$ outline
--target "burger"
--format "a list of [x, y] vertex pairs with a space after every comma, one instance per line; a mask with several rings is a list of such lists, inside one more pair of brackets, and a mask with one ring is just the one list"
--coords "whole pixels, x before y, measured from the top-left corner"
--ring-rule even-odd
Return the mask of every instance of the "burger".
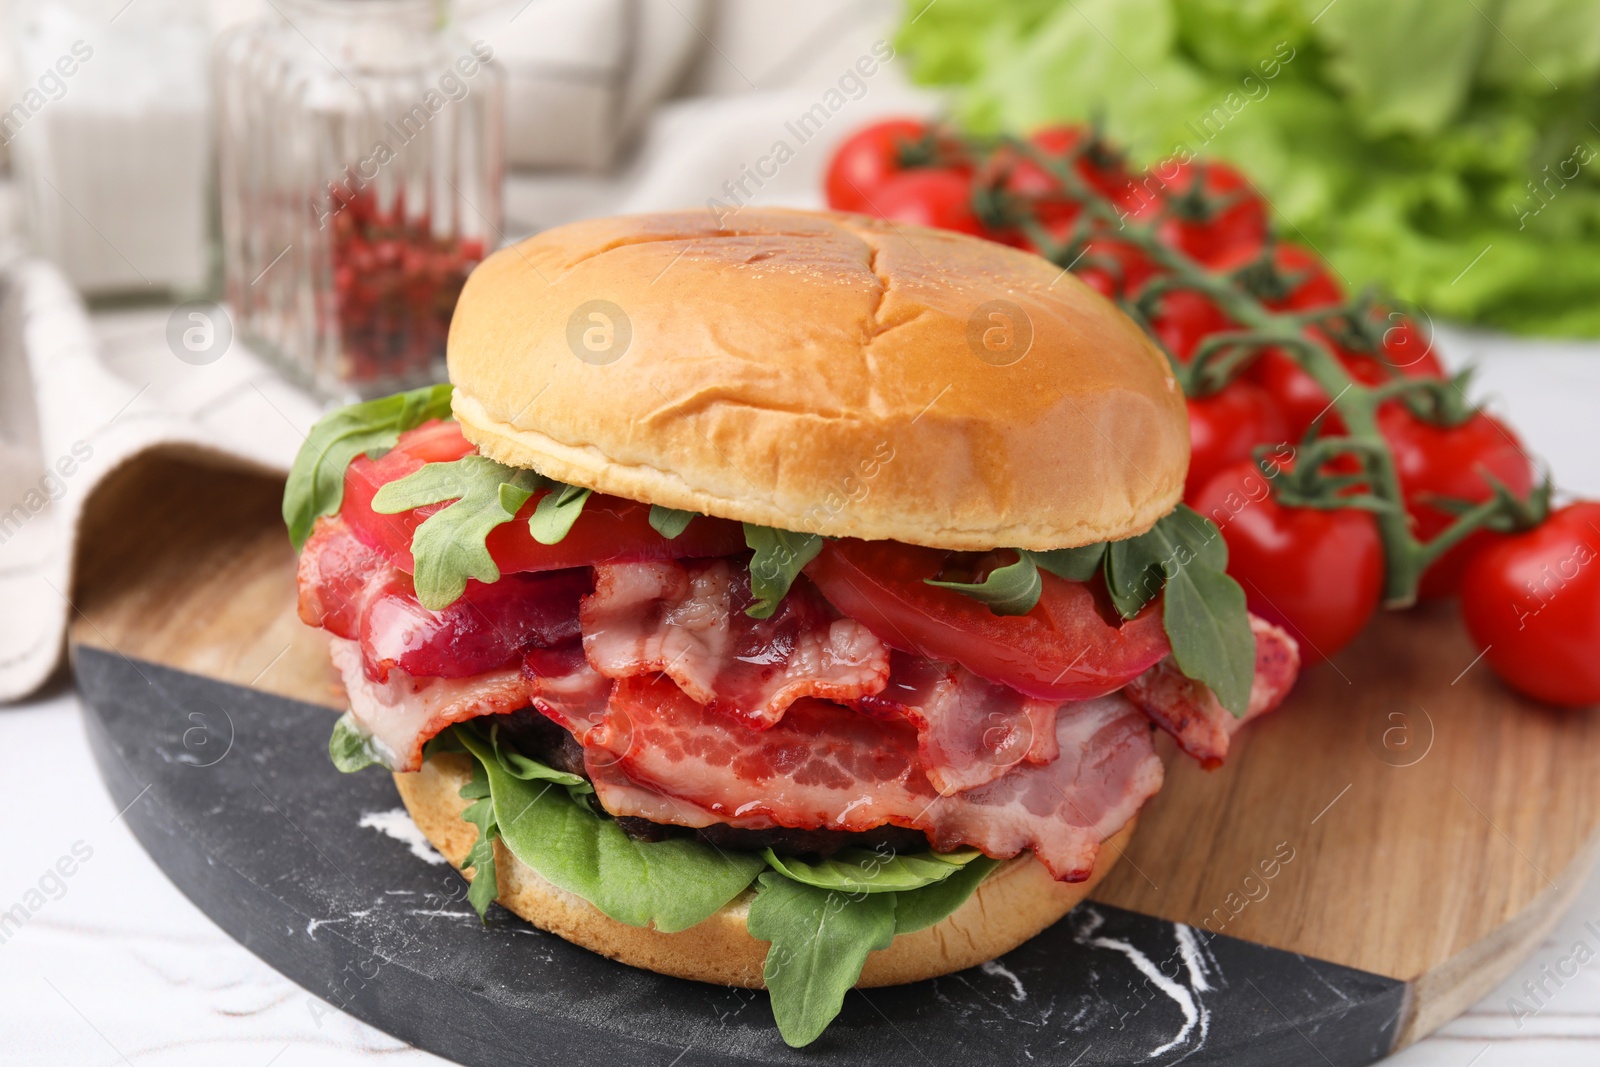
[[328, 746], [338, 768], [387, 767], [417, 827], [471, 881], [466, 896], [482, 914], [494, 901], [536, 926], [626, 964], [692, 980], [768, 989], [777, 1026], [791, 1046], [815, 1040], [853, 987], [913, 982], [987, 962], [1037, 934], [1081, 901], [1126, 847], [1139, 809], [1163, 784], [1156, 730], [1207, 766], [1221, 761], [1238, 726], [1281, 701], [1299, 667], [1294, 640], [1248, 613], [1215, 527], [1179, 504], [1189, 447], [1185, 401], [1164, 356], [1120, 310], [1042, 258], [976, 238], [845, 215], [747, 209], [728, 220], [687, 212], [592, 220], [555, 228], [491, 256], [467, 279], [449, 332], [449, 384], [356, 404], [320, 421], [297, 458], [285, 495], [303, 621], [324, 630], [350, 703]]

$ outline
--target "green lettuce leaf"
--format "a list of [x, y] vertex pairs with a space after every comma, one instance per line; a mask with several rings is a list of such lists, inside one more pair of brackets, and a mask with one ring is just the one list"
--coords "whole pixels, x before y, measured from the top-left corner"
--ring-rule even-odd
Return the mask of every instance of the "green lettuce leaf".
[[975, 892], [981, 882], [999, 867], [1003, 861], [979, 856], [946, 879], [912, 891], [895, 894], [895, 935], [913, 932], [938, 923], [955, 911]]
[[471, 801], [462, 816], [480, 832], [463, 865], [475, 869], [468, 899], [482, 916], [496, 896], [494, 841], [499, 840], [524, 864], [620, 921], [670, 932], [694, 926], [758, 882], [747, 921], [751, 935], [771, 943], [764, 969], [775, 1016], [785, 1041], [796, 1047], [812, 1042], [838, 1013], [846, 992], [856, 984], [869, 951], [887, 946], [895, 936], [932, 926], [956, 910], [1001, 863], [972, 850], [887, 857], [864, 849], [846, 850], [828, 862], [808, 863], [793, 858], [724, 851], [685, 837], [661, 842], [636, 842], [587, 804], [587, 782], [500, 745], [497, 727], [458, 723], [430, 741], [424, 753], [459, 752], [470, 755], [474, 773], [459, 795]]
[[1027, 552], [1038, 568], [1065, 580], [1084, 582], [1094, 577], [1101, 569], [1106, 549], [1105, 542], [1076, 548]]
[[982, 582], [966, 583], [925, 579], [926, 584], [958, 591], [987, 605], [995, 615], [1026, 615], [1038, 602], [1043, 586], [1034, 560], [1029, 553], [1019, 551], [1017, 562], [992, 570]]
[[787, 593], [797, 575], [821, 550], [823, 540], [819, 535], [798, 533], [745, 523], [743, 527], [747, 545], [754, 553], [749, 565], [751, 590], [756, 602], [746, 609], [746, 614], [755, 618], [769, 618]]
[[790, 877], [796, 865], [791, 860], [761, 876], [758, 892], [750, 907], [747, 926], [752, 936], [771, 943], [763, 971], [775, 1018], [786, 1044], [799, 1048], [815, 1040], [838, 1013], [848, 990], [856, 984], [869, 952], [887, 947], [898, 934], [915, 932], [943, 920], [964, 903], [1000, 862], [976, 853], [953, 865], [942, 879], [896, 892], [848, 891], [809, 884]]
[[752, 938], [770, 942], [763, 978], [771, 996], [772, 1010], [781, 1034], [788, 1045], [801, 1047], [814, 1041], [840, 1011], [845, 993], [855, 985], [869, 952], [888, 947], [895, 935], [895, 894], [848, 895], [795, 882], [774, 871], [761, 875], [759, 892], [751, 903], [746, 925]]
[[345, 712], [336, 722], [328, 746], [329, 756], [335, 767], [343, 773], [352, 773], [374, 765], [388, 767], [388, 763], [376, 741], [358, 724], [351, 712]]
[[1163, 623], [1179, 670], [1211, 688], [1222, 705], [1238, 717], [1244, 715], [1254, 674], [1255, 647], [1243, 591], [1226, 572], [1227, 546], [1213, 524], [1183, 504], [1143, 535], [1109, 544], [1104, 566], [1107, 588], [1120, 614], [1130, 619], [1163, 591]]
[[459, 791], [460, 797], [474, 801], [463, 810], [461, 817], [478, 828], [479, 835], [464, 860], [464, 865], [474, 870], [467, 898], [482, 919], [486, 919], [487, 908], [498, 896], [496, 856], [493, 845], [500, 837], [491, 791], [484, 765], [474, 759], [471, 779]]
[[281, 512], [296, 552], [302, 548], [317, 517], [338, 513], [342, 500], [346, 467], [359, 455], [372, 455], [393, 447], [401, 433], [429, 420], [450, 418], [452, 386], [445, 384], [405, 392], [344, 407], [325, 416], [314, 425], [297, 454], [286, 483]]
[[1591, 0], [1521, 0], [1517, 3], [1443, 4], [1422, 0], [1100, 0], [1063, 5], [1036, 0], [999, 4], [977, 0], [907, 0], [897, 47], [917, 82], [955, 87], [955, 116], [976, 132], [1028, 132], [1041, 124], [1095, 120], [1143, 166], [1170, 160], [1223, 159], [1240, 167], [1270, 202], [1282, 233], [1325, 254], [1351, 293], [1377, 282], [1430, 314], [1532, 333], [1600, 336], [1600, 141], [1591, 105], [1600, 95], [1600, 21]]
[[424, 607], [439, 611], [463, 595], [468, 578], [495, 583], [501, 574], [487, 547], [486, 538], [493, 529], [513, 519], [518, 509], [543, 485], [543, 478], [534, 472], [503, 465], [480, 455], [470, 454], [452, 462], [428, 463], [407, 477], [382, 485], [373, 498], [372, 509], [379, 514], [395, 514], [446, 501], [454, 501], [426, 519], [415, 529], [411, 543], [417, 599]]
[[540, 499], [528, 523], [530, 534], [536, 542], [546, 545], [557, 544], [567, 536], [591, 494], [591, 490], [561, 483]]
[[766, 865], [760, 856], [720, 851], [689, 837], [642, 843], [627, 836], [614, 820], [599, 818], [561, 787], [557, 772], [525, 779], [508, 772], [490, 743], [470, 731], [456, 730], [457, 738], [486, 772], [497, 829], [506, 847], [524, 864], [558, 886], [583, 897], [613, 919], [632, 925], [673, 933], [698, 924], [743, 892]]
[[697, 517], [695, 512], [669, 508], [654, 504], [650, 509], [649, 522], [653, 529], [667, 539], [674, 539], [683, 533], [693, 519]]
[[964, 849], [949, 853], [924, 852], [905, 854], [886, 853], [864, 848], [847, 848], [824, 860], [806, 862], [793, 857], [779, 856], [768, 848], [763, 854], [769, 866], [791, 880], [822, 889], [836, 890], [847, 893], [884, 893], [918, 889], [946, 880], [983, 856], [977, 849]]

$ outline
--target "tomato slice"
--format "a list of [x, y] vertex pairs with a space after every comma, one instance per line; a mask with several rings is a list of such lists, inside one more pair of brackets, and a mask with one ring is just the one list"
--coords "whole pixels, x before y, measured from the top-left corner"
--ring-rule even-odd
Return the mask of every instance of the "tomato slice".
[[1118, 622], [1103, 594], [1090, 585], [1043, 574], [1043, 594], [1033, 610], [1022, 616], [996, 616], [982, 603], [956, 591], [927, 585], [924, 580], [938, 574], [949, 553], [895, 543], [843, 539], [829, 542], [805, 571], [836, 609], [862, 623], [888, 645], [935, 659], [958, 662], [978, 675], [1036, 697], [1057, 700], [1091, 699], [1117, 690], [1164, 658], [1171, 651], [1155, 601], [1131, 621]]
[[[746, 550], [740, 523], [699, 516], [675, 539], [664, 538], [649, 525], [649, 505], [602, 494], [592, 494], [568, 536], [553, 546], [540, 544], [528, 532], [527, 521], [543, 492], [535, 494], [519, 511], [517, 518], [496, 528], [487, 538], [488, 549], [503, 573], [531, 572], [585, 566], [599, 562], [632, 561], [723, 556]], [[433, 505], [394, 515], [374, 513], [371, 500], [382, 485], [409, 475], [428, 462], [449, 462], [474, 451], [454, 421], [432, 421], [403, 434], [397, 446], [376, 460], [359, 457], [347, 468], [341, 514], [356, 535], [409, 574], [415, 569], [410, 549], [413, 531], [424, 520], [447, 504]]]

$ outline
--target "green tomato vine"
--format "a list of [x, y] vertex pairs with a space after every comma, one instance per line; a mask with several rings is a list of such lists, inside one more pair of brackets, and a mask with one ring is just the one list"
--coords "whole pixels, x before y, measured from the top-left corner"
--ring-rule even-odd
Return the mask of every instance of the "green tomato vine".
[[[1373, 512], [1386, 557], [1384, 604], [1393, 609], [1413, 604], [1421, 574], [1443, 554], [1479, 528], [1518, 529], [1541, 523], [1548, 509], [1549, 482], [1525, 500], [1498, 486], [1485, 503], [1450, 505], [1457, 518], [1429, 542], [1418, 541], [1411, 528], [1393, 455], [1379, 428], [1378, 411], [1382, 404], [1399, 401], [1424, 421], [1452, 427], [1477, 413], [1461, 391], [1466, 375], [1452, 381], [1397, 376], [1381, 385], [1367, 385], [1350, 374], [1330, 347], [1306, 327], [1372, 336], [1376, 300], [1370, 293], [1344, 304], [1301, 311], [1280, 311], [1267, 306], [1241, 282], [1250, 271], [1272, 271], [1273, 238], [1269, 237], [1258, 259], [1229, 273], [1209, 269], [1160, 238], [1157, 227], [1167, 211], [1196, 211], [1191, 203], [1160, 204], [1147, 216], [1135, 218], [1084, 179], [1077, 166], [1088, 152], [1103, 158], [1107, 150], [1098, 137], [1084, 137], [1066, 154], [1049, 155], [1023, 139], [1003, 137], [990, 140], [963, 139], [960, 148], [974, 160], [1001, 150], [1044, 169], [1081, 209], [1070, 230], [1060, 238], [1044, 225], [1030, 200], [1002, 190], [991, 179], [974, 191], [975, 209], [987, 222], [1021, 231], [1045, 257], [1067, 270], [1091, 249], [1093, 240], [1111, 235], [1137, 249], [1162, 271], [1132, 294], [1118, 293], [1117, 304], [1148, 331], [1168, 358], [1187, 396], [1207, 396], [1225, 387], [1265, 350], [1276, 349], [1291, 357], [1325, 392], [1347, 429], [1342, 435], [1321, 437], [1315, 424], [1299, 446], [1293, 469], [1259, 454], [1258, 462], [1280, 500], [1291, 507], [1364, 508]], [[1212, 301], [1238, 328], [1205, 337], [1186, 364], [1164, 346], [1149, 325], [1166, 293], [1190, 290]], [[1324, 468], [1345, 456], [1355, 461], [1360, 475], [1330, 474]]]

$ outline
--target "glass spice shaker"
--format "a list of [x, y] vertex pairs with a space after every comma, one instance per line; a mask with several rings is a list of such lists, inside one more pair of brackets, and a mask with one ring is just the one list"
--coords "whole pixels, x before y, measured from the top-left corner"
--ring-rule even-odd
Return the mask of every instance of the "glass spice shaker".
[[220, 207], [225, 288], [242, 337], [292, 376], [328, 399], [371, 397], [443, 379], [448, 323], [465, 277], [500, 235], [504, 170], [503, 80], [487, 43], [467, 41], [449, 29], [447, 10], [439, 0], [275, 0], [272, 18], [236, 28], [218, 40], [216, 51]]

